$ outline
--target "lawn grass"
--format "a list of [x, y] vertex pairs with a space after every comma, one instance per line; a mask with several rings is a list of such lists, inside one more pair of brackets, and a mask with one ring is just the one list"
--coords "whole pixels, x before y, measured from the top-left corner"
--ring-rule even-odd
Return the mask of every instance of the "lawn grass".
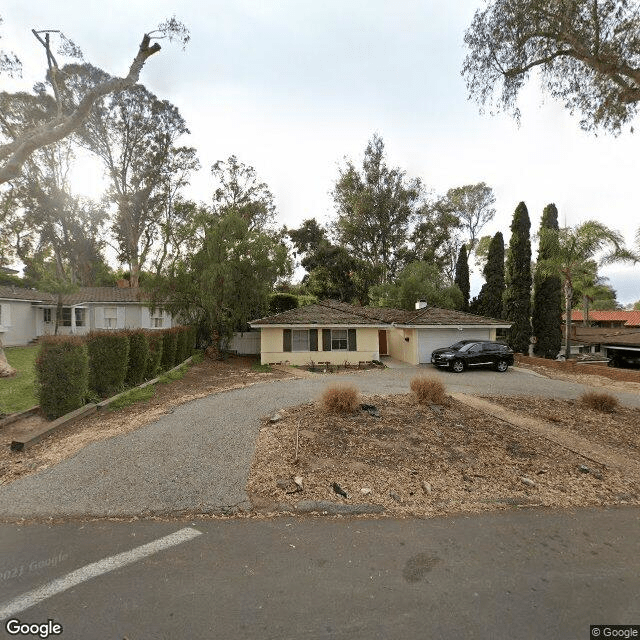
[[39, 349], [37, 345], [21, 347], [5, 347], [4, 351], [8, 361], [18, 372], [14, 377], [0, 379], [0, 414], [10, 414], [30, 408], [38, 404], [35, 389], [35, 360]]
[[265, 373], [270, 373], [272, 372], [272, 368], [270, 364], [266, 364], [254, 363], [251, 368], [255, 371]]

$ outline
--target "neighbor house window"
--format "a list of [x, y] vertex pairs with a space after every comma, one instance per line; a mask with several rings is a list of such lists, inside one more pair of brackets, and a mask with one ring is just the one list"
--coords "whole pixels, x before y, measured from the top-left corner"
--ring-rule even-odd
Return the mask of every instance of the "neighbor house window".
[[348, 351], [348, 333], [346, 329], [331, 329], [331, 351], [341, 350]]
[[117, 307], [105, 307], [104, 312], [104, 327], [109, 329], [113, 328], [113, 329], [117, 328]]
[[75, 324], [77, 327], [81, 327], [85, 326], [86, 313], [86, 309], [82, 308], [75, 308]]
[[309, 351], [309, 330], [292, 330], [292, 351]]
[[43, 309], [43, 319], [45, 323], [51, 323], [52, 321], [52, 311], [50, 308], [47, 308]]
[[154, 314], [151, 319], [151, 324], [153, 328], [162, 328], [164, 323], [164, 316], [162, 310], [155, 310]]
[[71, 308], [67, 307], [63, 307], [62, 309], [61, 326], [68, 327], [72, 326], [71, 325]]

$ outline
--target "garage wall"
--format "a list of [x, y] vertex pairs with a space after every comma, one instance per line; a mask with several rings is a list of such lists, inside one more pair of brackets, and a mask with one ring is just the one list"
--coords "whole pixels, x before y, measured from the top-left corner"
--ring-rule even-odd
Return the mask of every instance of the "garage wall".
[[[389, 356], [395, 359], [415, 365], [418, 363], [416, 330], [412, 329], [405, 329], [393, 328], [388, 331], [388, 348]], [[409, 338], [408, 342], [404, 338]]]

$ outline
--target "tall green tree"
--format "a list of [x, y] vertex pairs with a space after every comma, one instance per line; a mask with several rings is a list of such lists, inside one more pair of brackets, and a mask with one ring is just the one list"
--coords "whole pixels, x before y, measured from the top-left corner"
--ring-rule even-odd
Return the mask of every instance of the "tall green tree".
[[482, 105], [507, 109], [518, 118], [517, 96], [531, 74], [537, 71], [543, 90], [563, 102], [568, 109], [581, 115], [581, 126], [586, 129], [601, 128], [615, 133], [634, 118], [640, 98], [640, 5], [634, 0], [492, 0], [476, 12], [472, 23], [464, 36], [468, 51], [462, 69], [470, 95]]
[[435, 265], [420, 261], [411, 263], [404, 267], [394, 282], [373, 286], [370, 291], [371, 305], [411, 310], [415, 308], [416, 301], [422, 299], [427, 300], [429, 305], [442, 308], [461, 309], [463, 302], [463, 295], [457, 285], [447, 284], [442, 278], [439, 269]]
[[527, 354], [530, 342], [531, 332], [531, 320], [530, 316], [532, 279], [531, 266], [530, 221], [527, 208], [524, 202], [520, 202], [514, 213], [511, 226], [511, 237], [507, 257], [505, 271], [505, 289], [503, 307], [504, 318], [512, 323], [509, 335], [509, 343], [514, 351]]
[[279, 233], [251, 228], [249, 222], [233, 210], [222, 216], [209, 214], [198, 223], [205, 233], [199, 250], [174, 263], [169, 277], [155, 278], [151, 287], [154, 301], [185, 321], [197, 324], [210, 343], [215, 338], [218, 348], [223, 348], [234, 332], [246, 329], [247, 321], [266, 314], [268, 306], [268, 297], [277, 281], [290, 275], [291, 267], [288, 250]]
[[492, 190], [486, 183], [481, 182], [476, 184], [466, 185], [448, 190], [446, 196], [450, 211], [460, 219], [461, 229], [466, 232], [469, 244], [470, 252], [475, 250], [479, 237], [479, 233], [486, 224], [495, 217], [495, 209], [494, 205], [496, 200]]
[[485, 281], [477, 298], [471, 306], [471, 311], [477, 314], [498, 319], [503, 317], [503, 301], [505, 286], [505, 249], [503, 236], [501, 232], [497, 232], [491, 240], [488, 248], [487, 259], [483, 271]]
[[420, 203], [422, 188], [420, 180], [408, 178], [404, 169], [388, 167], [385, 157], [384, 141], [375, 134], [366, 146], [361, 170], [350, 161], [341, 169], [333, 192], [333, 196], [338, 216], [335, 227], [339, 244], [362, 260], [363, 267], [368, 273], [362, 279], [382, 284], [393, 278], [401, 265], [400, 254], [406, 249], [407, 231]]
[[[593, 264], [602, 265], [623, 261], [634, 261], [636, 256], [625, 248], [621, 234], [596, 221], [588, 221], [577, 226], [561, 229], [558, 233], [558, 244], [557, 251], [547, 259], [541, 262], [541, 275], [558, 275], [562, 279], [565, 307], [565, 357], [570, 358], [572, 316], [574, 285], [583, 275], [593, 273]], [[556, 234], [554, 230], [541, 229], [541, 241], [545, 240], [544, 236]]]
[[[534, 287], [532, 317], [532, 328], [536, 341], [534, 345], [534, 351], [535, 355], [546, 358], [555, 358], [560, 352], [562, 340], [562, 285], [559, 275], [543, 275], [541, 266], [558, 252], [558, 212], [555, 204], [549, 204], [544, 208], [540, 226], [538, 255], [534, 279]], [[543, 228], [546, 232], [542, 233]]]
[[464, 311], [469, 311], [469, 306], [470, 284], [468, 258], [466, 245], [462, 245], [458, 255], [456, 266], [456, 270], [454, 282], [463, 294], [463, 301], [461, 309]]

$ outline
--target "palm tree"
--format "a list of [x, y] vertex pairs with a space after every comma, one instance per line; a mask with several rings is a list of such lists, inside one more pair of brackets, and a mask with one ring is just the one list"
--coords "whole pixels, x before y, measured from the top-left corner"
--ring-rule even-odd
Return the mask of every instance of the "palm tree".
[[574, 284], [581, 278], [593, 273], [593, 265], [601, 266], [621, 261], [637, 261], [638, 256], [626, 249], [621, 234], [596, 221], [588, 221], [580, 225], [559, 230], [541, 229], [541, 234], [558, 234], [558, 242], [555, 254], [541, 263], [541, 272], [545, 275], [558, 275], [562, 278], [565, 303], [565, 358], [570, 358], [570, 338], [573, 294]]

